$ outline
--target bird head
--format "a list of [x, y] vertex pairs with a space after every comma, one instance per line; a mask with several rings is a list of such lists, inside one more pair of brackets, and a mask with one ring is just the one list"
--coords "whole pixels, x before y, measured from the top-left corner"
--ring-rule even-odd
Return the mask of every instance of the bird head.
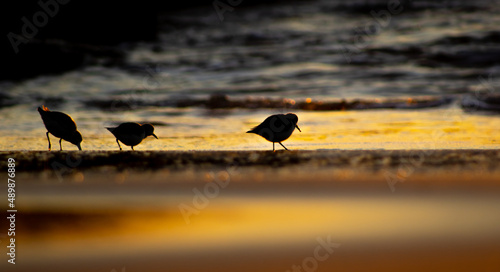
[[144, 129], [145, 133], [145, 137], [150, 136], [152, 136], [156, 138], [157, 140], [158, 138], [154, 133], [154, 128], [152, 124], [143, 124], [142, 126]]
[[292, 122], [299, 131], [300, 133], [301, 131], [297, 124], [298, 123], [298, 119], [297, 115], [296, 115], [292, 113], [289, 113], [285, 115], [285, 119], [286, 118]]
[[77, 146], [80, 149], [78, 150], [82, 150], [81, 145], [81, 143], [83, 140], [82, 136], [79, 131], [75, 131], [70, 137], [68, 140], [73, 144]]

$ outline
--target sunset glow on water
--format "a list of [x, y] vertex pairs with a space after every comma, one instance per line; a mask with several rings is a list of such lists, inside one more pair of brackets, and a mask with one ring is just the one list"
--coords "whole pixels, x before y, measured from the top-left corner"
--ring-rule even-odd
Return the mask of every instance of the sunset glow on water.
[[[295, 131], [291, 137], [284, 144], [294, 150], [335, 149], [437, 149], [441, 148], [454, 149], [466, 148], [491, 149], [497, 148], [500, 143], [496, 136], [500, 131], [500, 117], [477, 114], [472, 116], [453, 106], [445, 109], [434, 109], [414, 111], [410, 110], [378, 110], [331, 112], [313, 112], [303, 111], [297, 112], [302, 132]], [[168, 116], [160, 110], [126, 113], [131, 120], [143, 120], [151, 122], [161, 122], [165, 124], [156, 126], [155, 132], [159, 139], [147, 138], [136, 149], [139, 150], [272, 150], [272, 144], [258, 136], [244, 133], [270, 115], [287, 111], [286, 110], [274, 111], [269, 110], [247, 111], [227, 110], [215, 112], [215, 118], [209, 110], [189, 111], [193, 116]], [[72, 114], [84, 138], [82, 145], [83, 150], [119, 150], [114, 138], [104, 127], [114, 126], [123, 117], [123, 113], [94, 115], [83, 110]], [[45, 130], [35, 110], [26, 114], [31, 116], [24, 129], [4, 130], [5, 140], [0, 143], [0, 150], [46, 150], [47, 146]], [[78, 149], [65, 141], [63, 149], [72, 150]], [[17, 119], [5, 120], [6, 127], [10, 127]]]

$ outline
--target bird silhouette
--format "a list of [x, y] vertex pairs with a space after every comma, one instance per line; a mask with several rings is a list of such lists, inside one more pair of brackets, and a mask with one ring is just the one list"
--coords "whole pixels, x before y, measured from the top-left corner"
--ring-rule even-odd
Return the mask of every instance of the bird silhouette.
[[51, 144], [49, 136], [49, 133], [58, 138], [60, 138], [59, 142], [60, 144], [60, 149], [62, 152], [62, 143], [61, 143], [63, 139], [77, 146], [82, 151], [81, 145], [80, 145], [83, 139], [82, 136], [78, 130], [75, 121], [68, 115], [64, 113], [55, 111], [51, 111], [46, 107], [42, 105], [42, 107], [38, 107], [38, 111], [40, 114], [47, 131], [46, 135], [49, 143], [48, 149], [51, 150]]
[[133, 151], [135, 146], [142, 142], [143, 139], [149, 136], [154, 136], [157, 140], [158, 138], [154, 133], [154, 129], [153, 125], [149, 124], [140, 124], [132, 122], [121, 123], [118, 127], [113, 128], [107, 127], [108, 130], [116, 137], [116, 141], [121, 151], [122, 150], [119, 141], [128, 146], [132, 146], [131, 147]]
[[301, 131], [297, 124], [298, 120], [298, 116], [292, 113], [282, 114], [272, 115], [267, 118], [260, 124], [247, 132], [248, 133], [254, 133], [259, 135], [271, 142], [273, 142], [273, 151], [275, 151], [275, 143], [279, 143], [286, 150], [288, 150], [281, 142], [289, 138], [293, 132], [296, 127], [301, 133]]

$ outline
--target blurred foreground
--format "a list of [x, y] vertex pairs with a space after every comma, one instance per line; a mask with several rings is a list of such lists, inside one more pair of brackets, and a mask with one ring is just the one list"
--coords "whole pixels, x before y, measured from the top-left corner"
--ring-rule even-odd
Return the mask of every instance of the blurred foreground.
[[500, 267], [500, 196], [499, 170], [500, 152], [493, 150], [395, 150], [325, 151], [259, 152], [252, 151], [227, 152], [0, 152], [1, 158], [14, 157], [17, 161], [17, 263], [14, 267], [5, 261], [0, 264], [2, 271], [195, 271], [295, 271], [330, 271], [334, 270], [345, 271], [497, 271]]

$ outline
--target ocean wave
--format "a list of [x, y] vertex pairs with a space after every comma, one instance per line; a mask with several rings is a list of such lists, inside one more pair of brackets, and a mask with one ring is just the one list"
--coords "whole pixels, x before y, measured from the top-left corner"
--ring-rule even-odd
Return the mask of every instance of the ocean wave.
[[144, 107], [204, 107], [210, 109], [221, 109], [244, 108], [248, 109], [271, 108], [295, 109], [313, 111], [363, 110], [372, 109], [419, 109], [437, 107], [448, 105], [458, 98], [454, 96], [437, 96], [396, 98], [370, 99], [312, 100], [311, 98], [299, 99], [282, 98], [260, 97], [232, 98], [223, 94], [213, 94], [206, 98], [200, 98], [184, 97], [176, 99], [172, 97], [158, 100], [145, 100], [95, 99], [87, 100], [83, 103], [88, 107], [97, 108], [101, 110], [110, 111], [129, 110]]

